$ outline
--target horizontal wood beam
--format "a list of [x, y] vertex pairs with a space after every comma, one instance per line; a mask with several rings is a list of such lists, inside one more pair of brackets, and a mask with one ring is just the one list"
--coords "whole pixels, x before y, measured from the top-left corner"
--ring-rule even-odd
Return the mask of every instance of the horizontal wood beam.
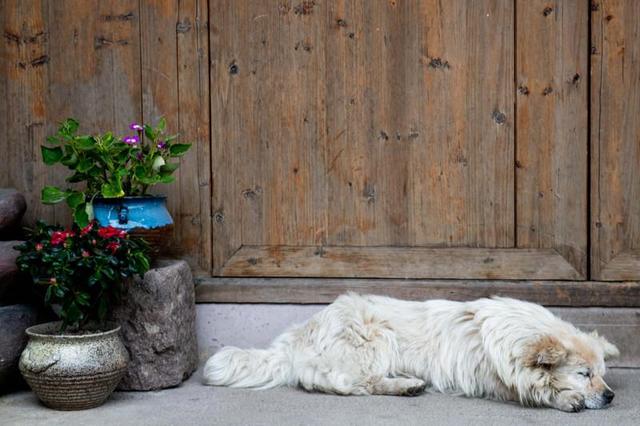
[[514, 281], [454, 280], [355, 279], [281, 278], [228, 278], [202, 277], [196, 279], [196, 299], [198, 303], [269, 303], [324, 304], [332, 302], [339, 295], [349, 291], [383, 295], [412, 300], [422, 300], [438, 298], [444, 298], [452, 300], [469, 300], [496, 295], [517, 298], [549, 306], [581, 306], [640, 307], [640, 282], [552, 281]]
[[445, 279], [487, 279], [578, 280], [584, 277], [555, 249], [471, 248], [380, 247], [326, 246], [321, 247], [305, 246], [243, 246], [231, 257], [222, 270], [222, 276], [266, 277], [391, 278], [418, 279], [422, 278]]

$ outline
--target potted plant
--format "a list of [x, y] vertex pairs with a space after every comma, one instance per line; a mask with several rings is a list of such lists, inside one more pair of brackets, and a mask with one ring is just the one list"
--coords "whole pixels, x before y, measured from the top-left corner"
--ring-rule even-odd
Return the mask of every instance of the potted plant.
[[83, 228], [76, 226], [68, 230], [38, 222], [35, 228], [28, 232], [28, 240], [15, 248], [20, 252], [16, 262], [21, 271], [28, 272], [43, 291], [45, 304], [52, 306], [60, 321], [33, 326], [27, 329], [29, 341], [20, 358], [19, 367], [24, 378], [42, 402], [51, 408], [63, 410], [85, 409], [101, 405], [116, 387], [126, 370], [128, 354], [118, 334], [120, 327], [107, 321], [111, 306], [117, 302], [123, 285], [127, 285], [131, 276], [144, 274], [149, 268], [146, 243], [139, 239], [129, 237], [126, 232], [110, 227], [100, 227], [93, 221]]
[[72, 210], [75, 223], [84, 228], [94, 217], [101, 225], [126, 230], [132, 235], [145, 238], [156, 252], [166, 245], [172, 232], [173, 221], [166, 207], [166, 197], [149, 195], [148, 190], [156, 184], [174, 182], [173, 174], [180, 164], [170, 161], [183, 155], [190, 149], [190, 144], [176, 143], [177, 136], [165, 134], [166, 122], [162, 117], [155, 126], [131, 123], [132, 134], [119, 138], [110, 133], [91, 135], [78, 135], [79, 123], [70, 117], [60, 125], [56, 134], [47, 138], [47, 145], [41, 147], [42, 157], [46, 165], [63, 164], [73, 173], [65, 179], [70, 183], [85, 183], [83, 190], [71, 188], [64, 189], [53, 186], [45, 186], [42, 191], [42, 201], [46, 204], [53, 204], [65, 201]]

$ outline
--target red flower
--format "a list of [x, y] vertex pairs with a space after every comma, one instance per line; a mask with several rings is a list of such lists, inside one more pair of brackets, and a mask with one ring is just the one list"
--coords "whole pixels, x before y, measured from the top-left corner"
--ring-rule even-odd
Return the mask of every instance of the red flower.
[[75, 235], [73, 232], [67, 231], [55, 231], [52, 233], [51, 240], [51, 244], [54, 245], [59, 245], [65, 242], [67, 238], [73, 237]]
[[99, 229], [98, 233], [100, 237], [105, 239], [118, 236], [119, 237], [122, 231], [118, 230], [118, 229], [111, 226], [107, 226], [109, 227], [103, 227]]
[[120, 247], [120, 245], [116, 242], [110, 242], [107, 246], [106, 248], [110, 250], [111, 250], [112, 254], [116, 254], [115, 253]]
[[80, 235], [83, 236], [87, 235], [93, 228], [93, 223], [89, 223], [86, 227], [82, 228]]

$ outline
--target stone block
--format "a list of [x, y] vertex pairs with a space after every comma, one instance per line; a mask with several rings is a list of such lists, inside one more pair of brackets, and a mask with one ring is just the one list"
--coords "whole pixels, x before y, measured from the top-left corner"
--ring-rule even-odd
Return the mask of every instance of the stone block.
[[126, 284], [122, 304], [113, 311], [113, 319], [122, 326], [121, 334], [130, 356], [129, 369], [118, 387], [122, 390], [153, 390], [176, 386], [191, 375], [197, 367], [198, 362], [195, 323], [195, 296], [193, 278], [189, 267], [185, 261], [163, 261], [145, 274], [144, 279], [137, 279]]

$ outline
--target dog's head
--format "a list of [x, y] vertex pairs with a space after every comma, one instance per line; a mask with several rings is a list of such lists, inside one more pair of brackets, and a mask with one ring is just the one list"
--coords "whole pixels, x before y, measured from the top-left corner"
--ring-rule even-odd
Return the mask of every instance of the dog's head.
[[603, 408], [613, 400], [614, 393], [605, 382], [603, 378], [605, 371], [605, 360], [619, 355], [618, 349], [612, 344], [595, 332], [588, 334], [579, 332], [579, 333], [562, 336], [549, 335], [537, 338], [528, 346], [525, 358], [525, 363], [528, 367], [541, 370], [548, 379], [548, 383], [558, 392], [567, 390], [577, 392], [584, 397], [584, 407], [594, 409]]

